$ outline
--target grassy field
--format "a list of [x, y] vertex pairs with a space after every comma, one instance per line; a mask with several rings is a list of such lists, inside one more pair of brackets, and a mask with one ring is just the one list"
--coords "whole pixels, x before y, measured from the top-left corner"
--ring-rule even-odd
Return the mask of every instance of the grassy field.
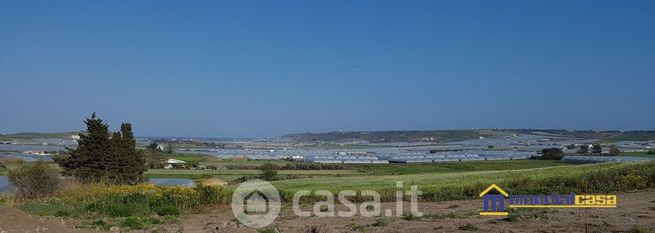
[[640, 157], [655, 158], [655, 155], [650, 155], [646, 152], [620, 152], [622, 153], [618, 156], [625, 156], [636, 157]]
[[534, 160], [525, 159], [521, 160], [509, 160], [487, 161], [444, 162], [440, 163], [406, 164], [378, 164], [364, 165], [360, 164], [351, 166], [356, 169], [371, 175], [400, 175], [409, 174], [432, 173], [451, 173], [460, 172], [483, 171], [510, 170], [536, 168], [557, 166], [570, 165], [559, 161], [545, 160]]
[[281, 166], [283, 166], [290, 163], [298, 163], [296, 162], [281, 160], [236, 160], [224, 159], [226, 160], [208, 161], [201, 162], [198, 164], [205, 165], [227, 166], [249, 165], [254, 166], [260, 166], [267, 163], [276, 165]]
[[[146, 172], [146, 177], [171, 178], [187, 178], [196, 179], [206, 177], [213, 177], [222, 179], [229, 182], [245, 176], [259, 174], [260, 170], [193, 170], [171, 169], [151, 169]], [[355, 170], [281, 170], [277, 172], [280, 175], [297, 175], [301, 177], [331, 176], [345, 176], [360, 175], [361, 173]]]
[[[277, 174], [284, 175], [294, 175], [300, 177], [325, 177], [348, 176], [368, 176], [391, 175], [417, 174], [428, 173], [449, 173], [479, 171], [509, 170], [560, 166], [569, 165], [558, 161], [532, 160], [506, 160], [504, 161], [474, 161], [433, 163], [421, 164], [377, 164], [373, 165], [353, 164], [346, 164], [345, 166], [351, 169], [329, 170], [279, 170]], [[206, 177], [214, 177], [222, 179], [226, 181], [232, 181], [244, 176], [259, 174], [259, 170], [229, 170], [225, 169], [217, 170], [159, 169], [151, 169], [146, 172], [146, 176], [150, 177], [183, 178], [190, 178], [194, 179]], [[272, 163], [279, 166], [283, 166], [289, 163], [296, 163], [298, 162], [280, 161], [252, 160], [250, 161], [230, 161], [202, 162], [199, 164], [208, 164], [217, 165], [221, 167], [232, 166], [260, 166], [266, 163]]]
[[[146, 172], [146, 174], [151, 175], [155, 175], [159, 174], [163, 175], [186, 174], [203, 174], [218, 175], [222, 174], [229, 175], [241, 175], [258, 174], [260, 170], [194, 170], [172, 169], [151, 169]], [[287, 174], [310, 175], [327, 175], [350, 174], [359, 174], [359, 172], [355, 170], [279, 170], [277, 174]]]
[[405, 175], [344, 177], [319, 178], [276, 181], [272, 183], [284, 193], [292, 193], [299, 190], [329, 190], [336, 193], [342, 190], [374, 190], [380, 192], [383, 198], [393, 198], [393, 194], [396, 190], [395, 186], [397, 181], [403, 181], [406, 188], [411, 185], [417, 185], [425, 193], [422, 197], [426, 200], [448, 200], [474, 198], [478, 193], [492, 183], [496, 183], [511, 193], [548, 194], [552, 192], [558, 192], [562, 193], [573, 192], [583, 193], [587, 191], [602, 192], [624, 191], [652, 187], [655, 182], [655, 162], [638, 162], [634, 163], [612, 163], [525, 169], [506, 171], [485, 171], [450, 173], [429, 173]]

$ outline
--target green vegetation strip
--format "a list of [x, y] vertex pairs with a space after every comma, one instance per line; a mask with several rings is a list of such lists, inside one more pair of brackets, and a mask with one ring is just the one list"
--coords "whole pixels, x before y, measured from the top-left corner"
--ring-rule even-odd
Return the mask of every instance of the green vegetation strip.
[[433, 173], [449, 173], [460, 172], [483, 171], [508, 170], [524, 169], [550, 167], [554, 166], [571, 165], [560, 161], [546, 160], [521, 159], [523, 160], [509, 160], [487, 161], [476, 161], [454, 162], [430, 163], [404, 164], [391, 164], [351, 165], [353, 168], [372, 175], [401, 175], [410, 174]]
[[623, 152], [618, 156], [640, 157], [651, 158], [655, 158], [655, 154], [648, 154], [648, 152]]
[[505, 171], [492, 171], [449, 173], [434, 173], [403, 175], [318, 178], [277, 181], [272, 183], [282, 192], [285, 199], [291, 200], [292, 194], [299, 190], [329, 190], [335, 193], [344, 190], [374, 190], [379, 192], [384, 200], [391, 200], [395, 199], [396, 181], [404, 182], [406, 190], [412, 185], [418, 185], [419, 189], [423, 191], [421, 198], [425, 201], [435, 201], [477, 198], [478, 193], [492, 183], [496, 183], [510, 193], [525, 194], [549, 194], [553, 192], [566, 193], [574, 192], [579, 193], [592, 193], [597, 192], [604, 193], [647, 189], [655, 186], [655, 162], [636, 162], [634, 163], [613, 163], [528, 169]]
[[[153, 175], [159, 174], [163, 175], [174, 174], [214, 174], [237, 175], [244, 175], [257, 174], [261, 171], [257, 170], [186, 170], [182, 169], [178, 170], [174, 169], [151, 169], [146, 172], [146, 174]], [[299, 174], [303, 175], [307, 174], [316, 175], [325, 175], [348, 174], [358, 174], [359, 172], [352, 170], [279, 170], [277, 174]]]
[[[200, 179], [213, 177], [221, 179], [228, 182], [231, 182], [243, 177], [249, 177], [258, 175], [261, 171], [257, 170], [188, 170], [179, 169], [181, 170], [169, 169], [150, 169], [144, 174], [149, 178], [177, 178]], [[350, 176], [360, 175], [361, 173], [355, 170], [281, 170], [277, 173], [282, 177], [298, 178], [319, 177], [327, 177]]]

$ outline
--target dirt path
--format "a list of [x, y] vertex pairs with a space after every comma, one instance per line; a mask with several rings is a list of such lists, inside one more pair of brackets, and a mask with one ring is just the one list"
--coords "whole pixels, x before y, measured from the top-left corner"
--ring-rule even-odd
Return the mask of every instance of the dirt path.
[[0, 207], [0, 233], [12, 233], [17, 232], [21, 233], [44, 232], [51, 232], [55, 233], [66, 232], [90, 232], [87, 230], [81, 230], [75, 229], [76, 223], [58, 217], [40, 216], [31, 215], [21, 210], [5, 207]]
[[[373, 226], [377, 219], [357, 216], [351, 218], [333, 217], [296, 217], [291, 208], [284, 205], [281, 214], [273, 225], [281, 232], [435, 232], [464, 232], [468, 230], [480, 232], [585, 232], [585, 227], [588, 232], [655, 232], [655, 190], [646, 192], [619, 194], [618, 209], [557, 209], [521, 211], [520, 216], [512, 221], [505, 220], [501, 217], [484, 217], [477, 215], [482, 205], [480, 200], [452, 201], [437, 203], [419, 203], [419, 210], [427, 215], [421, 219], [409, 220], [398, 217], [385, 217], [386, 226]], [[159, 232], [258, 232], [237, 223], [229, 206], [222, 206], [209, 213], [184, 215], [178, 224], [156, 227]], [[34, 216], [13, 208], [0, 208], [0, 233], [27, 232], [91, 232], [93, 231], [75, 229], [75, 221], [52, 217]], [[395, 203], [382, 203], [382, 210], [395, 208]], [[313, 206], [303, 206], [302, 210], [310, 210]], [[346, 210], [342, 205], [337, 210]], [[409, 205], [405, 205], [405, 210], [409, 210]]]

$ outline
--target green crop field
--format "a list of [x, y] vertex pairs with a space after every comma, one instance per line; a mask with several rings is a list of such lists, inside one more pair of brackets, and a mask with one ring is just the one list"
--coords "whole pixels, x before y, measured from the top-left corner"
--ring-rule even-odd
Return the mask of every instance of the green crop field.
[[267, 163], [276, 165], [281, 166], [283, 166], [290, 163], [298, 163], [296, 162], [287, 161], [281, 160], [229, 160], [227, 159], [225, 160], [209, 161], [201, 162], [198, 164], [205, 165], [229, 166], [249, 165], [250, 166], [260, 166]]
[[[199, 170], [177, 169], [151, 169], [146, 172], [146, 174], [151, 175], [159, 174], [164, 175], [172, 175], [179, 174], [183, 175], [188, 174], [216, 174], [237, 175], [259, 174], [259, 170]], [[350, 174], [359, 174], [359, 172], [352, 170], [280, 170], [277, 174], [288, 174], [311, 175], [327, 175]]]
[[[177, 169], [150, 169], [144, 174], [148, 177], [159, 178], [188, 178], [195, 179], [209, 177], [219, 178], [229, 182], [245, 176], [250, 176], [259, 174], [260, 170], [199, 170]], [[355, 170], [281, 170], [277, 172], [280, 175], [292, 175], [300, 177], [319, 177], [342, 176], [350, 176], [362, 174]]]
[[655, 158], [655, 155], [649, 154], [646, 152], [621, 152], [620, 156], [640, 157]]
[[290, 193], [300, 190], [329, 190], [335, 193], [344, 190], [374, 190], [380, 192], [383, 197], [393, 197], [397, 181], [403, 181], [406, 188], [411, 185], [417, 185], [425, 194], [424, 198], [430, 200], [464, 199], [474, 197], [477, 193], [492, 183], [497, 183], [511, 192], [539, 194], [547, 194], [553, 192], [622, 191], [647, 188], [652, 186], [655, 181], [655, 162], [635, 162], [633, 163], [611, 163], [587, 165], [563, 166], [502, 171], [485, 171], [450, 173], [429, 173], [405, 175], [339, 177], [285, 180], [272, 182], [276, 187], [286, 193]]
[[559, 161], [547, 160], [539, 160], [523, 159], [521, 160], [508, 160], [486, 161], [445, 162], [437, 163], [398, 164], [376, 164], [366, 165], [362, 164], [354, 165], [350, 165], [354, 168], [372, 175], [400, 175], [409, 174], [432, 173], [447, 173], [460, 172], [483, 171], [506, 170], [510, 170], [536, 168], [556, 166], [570, 165]]
[[[506, 160], [502, 161], [474, 161], [433, 163], [419, 164], [373, 164], [369, 165], [359, 164], [342, 164], [345, 169], [331, 170], [279, 170], [278, 174], [282, 175], [329, 176], [349, 176], [366, 175], [370, 176], [383, 175], [396, 175], [430, 173], [447, 173], [481, 171], [510, 170], [559, 166], [570, 165], [559, 161], [537, 160]], [[227, 169], [213, 170], [168, 169], [151, 169], [145, 173], [149, 177], [190, 178], [200, 178], [204, 176], [210, 176], [224, 179], [230, 181], [243, 176], [259, 174], [259, 170], [251, 169], [245, 169], [231, 170]], [[228, 166], [245, 167], [252, 167], [256, 168], [272, 161], [251, 160], [253, 161], [232, 161], [202, 162], [199, 164], [212, 165], [216, 165], [224, 168]], [[282, 166], [291, 163], [297, 163], [299, 162], [277, 161], [271, 164]]]

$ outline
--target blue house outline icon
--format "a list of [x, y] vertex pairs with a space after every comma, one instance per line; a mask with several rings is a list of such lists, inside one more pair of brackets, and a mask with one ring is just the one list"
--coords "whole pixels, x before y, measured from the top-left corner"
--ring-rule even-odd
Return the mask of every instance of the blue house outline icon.
[[[479, 215], [503, 216], [508, 215], [508, 212], [505, 211], [505, 198], [509, 196], [509, 194], [495, 184], [492, 184], [479, 194], [480, 197], [483, 197], [483, 210]], [[488, 194], [491, 190], [495, 190], [501, 194]]]

